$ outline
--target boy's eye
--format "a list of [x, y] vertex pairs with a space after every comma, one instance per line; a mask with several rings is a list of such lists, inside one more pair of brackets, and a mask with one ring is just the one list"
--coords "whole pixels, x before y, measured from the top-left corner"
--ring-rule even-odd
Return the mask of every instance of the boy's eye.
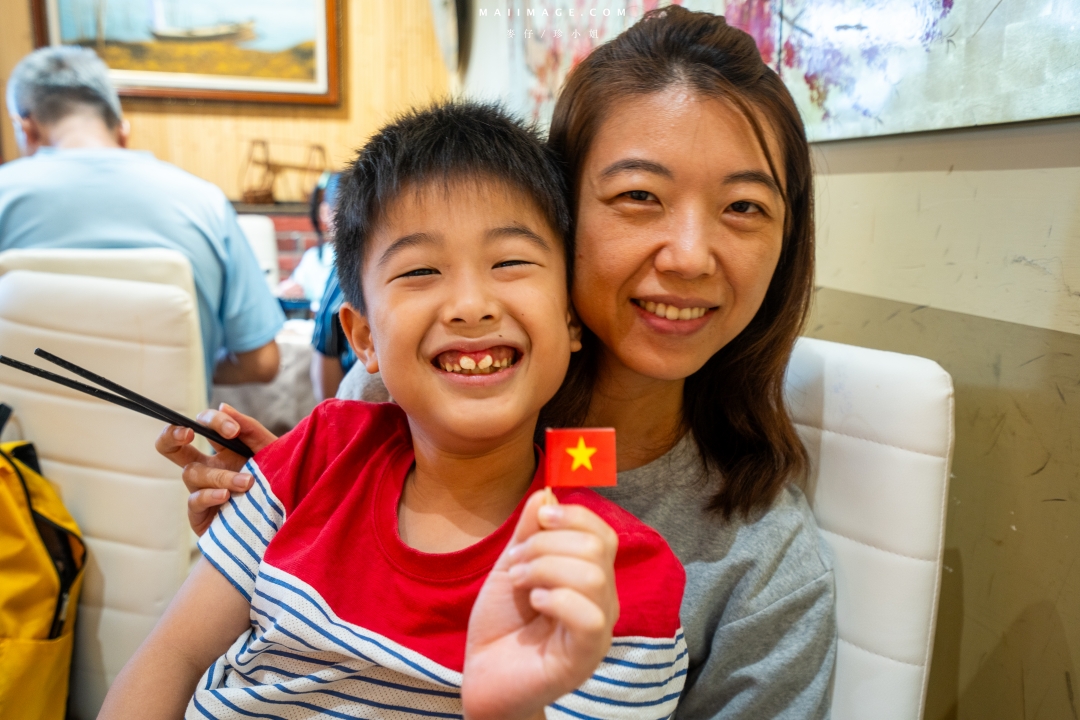
[[654, 195], [648, 191], [636, 190], [625, 192], [624, 195], [633, 200], [639, 202], [645, 202], [651, 199], [656, 199]]
[[508, 260], [497, 263], [492, 268], [510, 267], [520, 265], [524, 265], [533, 264], [528, 261], [522, 260]]
[[431, 268], [421, 268], [404, 273], [398, 277], [402, 278], [409, 277], [419, 277], [438, 274], [438, 271]]
[[736, 201], [729, 206], [731, 210], [737, 213], [743, 214], [758, 213], [762, 212], [761, 208], [757, 204], [750, 201]]

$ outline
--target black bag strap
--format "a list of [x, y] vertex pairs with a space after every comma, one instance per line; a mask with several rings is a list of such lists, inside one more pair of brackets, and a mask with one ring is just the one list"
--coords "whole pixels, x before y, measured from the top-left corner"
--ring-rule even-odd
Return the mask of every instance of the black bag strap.
[[13, 412], [12, 408], [4, 403], [0, 403], [0, 433], [2, 433], [6, 424]]

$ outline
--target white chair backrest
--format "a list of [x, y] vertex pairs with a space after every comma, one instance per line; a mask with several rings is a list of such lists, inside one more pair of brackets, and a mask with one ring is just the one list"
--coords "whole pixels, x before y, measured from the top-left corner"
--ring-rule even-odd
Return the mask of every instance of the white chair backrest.
[[266, 278], [271, 290], [275, 290], [279, 281], [278, 250], [275, 227], [272, 220], [267, 215], [238, 215], [238, 222], [246, 237]]
[[[182, 252], [163, 248], [138, 248], [134, 249], [14, 249], [0, 253], [0, 276], [11, 270], [23, 269], [57, 274], [89, 276], [171, 285], [182, 290], [197, 303], [197, 299], [190, 261]], [[201, 328], [196, 310], [195, 323], [189, 327], [189, 342], [196, 351], [199, 365], [191, 368], [194, 377], [202, 377], [204, 381], [192, 383], [187, 405], [204, 409], [207, 396]]]
[[[192, 553], [191, 534], [186, 518], [186, 491], [174, 466], [154, 452], [154, 441], [163, 423], [0, 365], [0, 400], [12, 406], [23, 438], [35, 442], [45, 475], [59, 487], [63, 501], [81, 527], [89, 551], [85, 582], [79, 604], [69, 706], [73, 719], [94, 719], [110, 683], [155, 624], [187, 574]], [[193, 296], [175, 285], [17, 270], [0, 275], [0, 353], [40, 365], [48, 365], [32, 356], [35, 347], [42, 347], [191, 416], [204, 406], [206, 397], [202, 346], [191, 341], [198, 336], [198, 312]]]
[[24, 269], [44, 272], [124, 279], [175, 285], [195, 298], [195, 291], [190, 262], [185, 255], [178, 251], [162, 248], [133, 248], [127, 249], [15, 249], [0, 253], [0, 275], [11, 270]]
[[803, 338], [799, 339], [787, 373], [786, 396], [798, 429], [810, 454], [812, 467], [808, 494], [822, 534], [832, 552], [835, 565], [839, 642], [832, 708], [832, 720], [919, 720], [923, 713], [936, 618], [944, 536], [947, 492], [953, 444], [953, 391], [951, 377], [938, 365], [928, 359]]

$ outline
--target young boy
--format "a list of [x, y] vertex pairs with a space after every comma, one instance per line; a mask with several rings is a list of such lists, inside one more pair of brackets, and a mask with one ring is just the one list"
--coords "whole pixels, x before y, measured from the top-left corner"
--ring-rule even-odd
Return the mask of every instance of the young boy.
[[493, 107], [451, 103], [398, 119], [369, 141], [343, 180], [337, 214], [338, 270], [346, 299], [342, 325], [369, 372], [380, 372], [397, 405], [330, 401], [247, 464], [256, 486], [231, 500], [200, 541], [203, 558], [155, 629], [113, 685], [100, 717], [187, 718], [310, 717], [411, 718], [666, 717], [672, 714], [685, 678], [687, 658], [678, 616], [684, 580], [682, 567], [657, 533], [589, 490], [558, 489], [558, 505], [544, 505], [543, 457], [532, 441], [540, 409], [556, 392], [580, 340], [568, 301], [569, 215], [559, 169], [535, 136]]

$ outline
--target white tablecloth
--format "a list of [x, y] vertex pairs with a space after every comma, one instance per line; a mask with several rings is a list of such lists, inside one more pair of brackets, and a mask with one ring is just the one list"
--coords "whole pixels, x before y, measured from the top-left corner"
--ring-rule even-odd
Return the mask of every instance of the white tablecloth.
[[316, 404], [310, 378], [310, 365], [313, 353], [311, 342], [314, 325], [314, 320], [288, 320], [276, 338], [279, 347], [281, 360], [279, 371], [275, 379], [268, 384], [256, 383], [223, 386], [213, 385], [211, 396], [212, 408], [224, 402], [255, 418], [272, 431], [279, 435], [289, 430], [310, 413]]

